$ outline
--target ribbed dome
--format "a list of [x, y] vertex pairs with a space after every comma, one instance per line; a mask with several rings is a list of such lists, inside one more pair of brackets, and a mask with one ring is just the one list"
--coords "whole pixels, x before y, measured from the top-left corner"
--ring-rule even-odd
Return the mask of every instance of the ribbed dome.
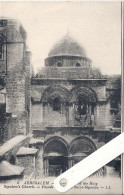
[[68, 34], [64, 36], [61, 40], [56, 43], [50, 51], [48, 55], [49, 57], [56, 56], [76, 56], [87, 57], [86, 52], [84, 48], [80, 46], [80, 44], [75, 40]]

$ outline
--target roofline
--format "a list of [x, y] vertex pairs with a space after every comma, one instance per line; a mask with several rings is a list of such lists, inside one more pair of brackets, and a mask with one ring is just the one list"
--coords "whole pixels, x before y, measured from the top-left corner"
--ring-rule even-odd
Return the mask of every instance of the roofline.
[[89, 59], [87, 60], [93, 61], [91, 59], [85, 56], [80, 55], [76, 55], [66, 54], [62, 54], [60, 55], [50, 55], [52, 56], [47, 55], [49, 56], [45, 58], [45, 60], [50, 58], [57, 57], [76, 57], [84, 59]]
[[86, 81], [84, 80], [89, 81], [107, 81], [107, 79], [73, 79], [59, 78], [37, 78], [33, 77], [30, 79], [39, 80], [59, 80], [72, 81]]

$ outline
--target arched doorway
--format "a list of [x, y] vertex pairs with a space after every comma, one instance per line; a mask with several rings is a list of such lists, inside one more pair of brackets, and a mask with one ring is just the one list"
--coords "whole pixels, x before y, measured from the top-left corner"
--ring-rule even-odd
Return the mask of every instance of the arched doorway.
[[69, 154], [70, 158], [69, 159], [69, 168], [74, 165], [78, 163], [78, 162], [82, 160], [92, 153], [97, 149], [93, 141], [90, 139], [86, 137], [79, 137], [75, 138], [70, 144], [69, 151], [70, 156]]
[[45, 142], [44, 147], [44, 172], [45, 176], [57, 176], [59, 175], [68, 169], [68, 158], [67, 160], [68, 152], [68, 147], [66, 141], [59, 137], [52, 137]]

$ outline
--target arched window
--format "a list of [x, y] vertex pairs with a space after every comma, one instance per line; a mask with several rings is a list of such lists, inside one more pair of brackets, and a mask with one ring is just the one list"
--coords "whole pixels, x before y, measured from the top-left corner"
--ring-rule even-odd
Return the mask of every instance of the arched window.
[[58, 62], [57, 65], [58, 67], [62, 67], [62, 63], [60, 62]]
[[61, 101], [59, 97], [56, 97], [53, 101], [53, 111], [60, 111], [61, 109]]
[[80, 67], [82, 65], [80, 63], [76, 63], [76, 67]]

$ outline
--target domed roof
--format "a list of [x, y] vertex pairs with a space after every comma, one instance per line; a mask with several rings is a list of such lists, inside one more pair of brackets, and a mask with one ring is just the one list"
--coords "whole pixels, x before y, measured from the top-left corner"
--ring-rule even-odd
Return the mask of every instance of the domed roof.
[[70, 56], [76, 56], [87, 57], [85, 49], [81, 46], [80, 45], [77, 41], [72, 38], [72, 37], [68, 34], [64, 36], [61, 40], [56, 43], [50, 51], [48, 55], [49, 57], [56, 56], [65, 56], [63, 55]]

